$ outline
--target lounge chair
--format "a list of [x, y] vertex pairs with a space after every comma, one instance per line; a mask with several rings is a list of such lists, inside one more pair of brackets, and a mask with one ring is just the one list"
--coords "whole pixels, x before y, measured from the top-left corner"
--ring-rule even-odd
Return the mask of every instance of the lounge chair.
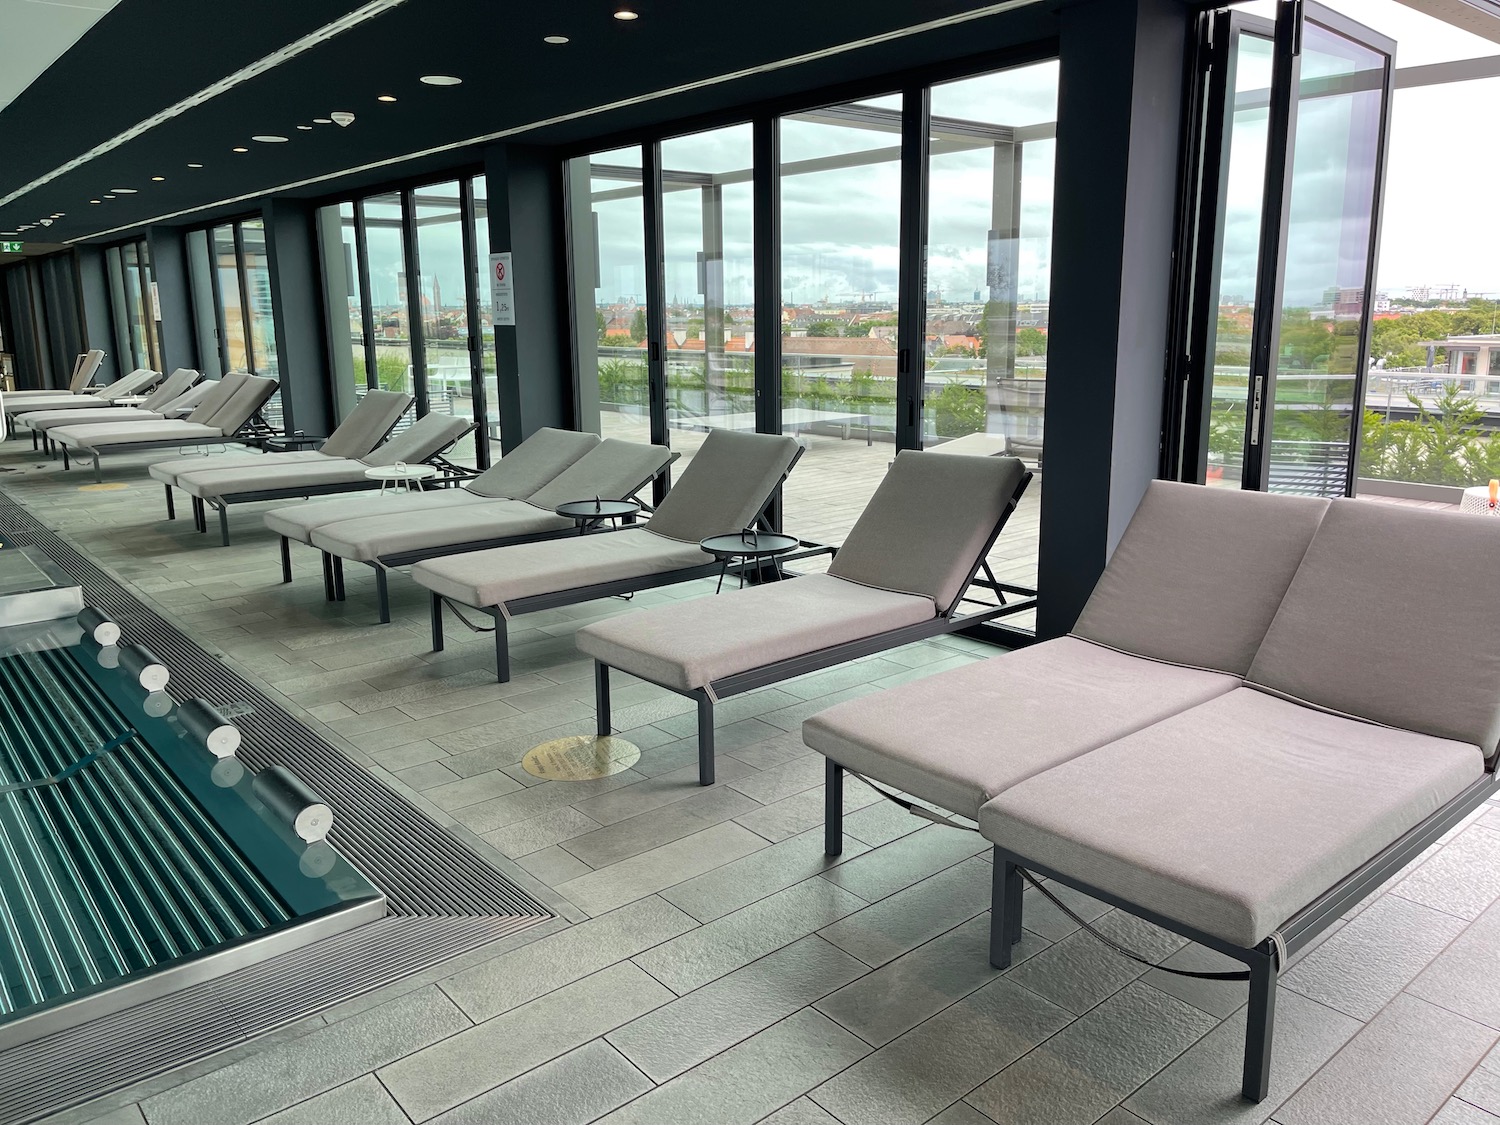
[[995, 847], [990, 961], [1004, 969], [1019, 938], [1024, 880], [1038, 876], [1064, 883], [1243, 963], [1250, 990], [1241, 1094], [1258, 1102], [1268, 1093], [1276, 980], [1289, 959], [1496, 793], [1495, 758], [1500, 736], [1500, 604], [1452, 595], [1500, 554], [1500, 526], [1491, 521], [1351, 500], [1326, 501], [1157, 483], [1150, 488], [1071, 636], [836, 706], [804, 722], [804, 741], [828, 757], [826, 852], [840, 851], [841, 786], [845, 767], [971, 820]]
[[230, 505], [368, 490], [379, 487], [381, 483], [367, 475], [368, 469], [405, 463], [413, 465], [437, 460], [474, 427], [470, 420], [447, 414], [428, 414], [360, 459], [317, 455], [312, 459], [216, 468], [211, 461], [197, 472], [177, 474], [173, 486], [191, 495], [198, 529], [206, 531], [205, 505], [218, 511], [222, 545], [229, 545], [228, 509]]
[[446, 556], [417, 563], [411, 577], [431, 591], [431, 614], [434, 652], [443, 648], [442, 612], [445, 601], [477, 608], [493, 617], [498, 681], [510, 679], [507, 622], [516, 615], [680, 582], [717, 573], [721, 567], [697, 545], [704, 537], [737, 531], [756, 522], [803, 451], [792, 437], [712, 430], [646, 526]]
[[577, 647], [595, 660], [598, 734], [610, 734], [609, 674], [612, 667], [694, 699], [697, 703], [700, 784], [714, 783], [714, 704], [724, 698], [925, 638], [952, 632], [1033, 607], [1034, 597], [1007, 603], [1005, 594], [1031, 592], [994, 582], [992, 574], [984, 585], [999, 596], [999, 604], [965, 602], [990, 549], [1032, 478], [1018, 459], [901, 452], [825, 573], [768, 583], [597, 622], [576, 633]]
[[45, 410], [94, 409], [122, 398], [144, 393], [163, 379], [162, 373], [140, 367], [117, 381], [99, 389], [96, 394], [73, 394], [59, 391], [18, 400], [8, 396], [6, 406], [7, 413], [13, 418], [20, 413]]
[[6, 392], [6, 401], [23, 405], [30, 399], [42, 396], [55, 396], [61, 393], [75, 395], [103, 389], [102, 387], [90, 388], [89, 384], [98, 371], [105, 356], [105, 351], [95, 349], [80, 354], [76, 357], [67, 392], [60, 392], [54, 389], [34, 389]]
[[408, 511], [395, 518], [380, 510], [382, 505], [365, 505], [360, 518], [325, 524], [312, 533], [312, 544], [332, 560], [336, 590], [343, 596], [342, 561], [364, 562], [375, 570], [381, 623], [390, 622], [386, 571], [428, 559], [524, 542], [541, 541], [579, 533], [576, 520], [555, 514], [557, 505], [582, 499], [631, 499], [678, 457], [666, 447], [605, 439], [525, 500], [501, 499]]
[[168, 519], [175, 519], [173, 488], [180, 476], [219, 470], [239, 470], [249, 467], [259, 470], [287, 464], [317, 462], [327, 458], [351, 459], [364, 457], [385, 439], [413, 402], [413, 397], [402, 392], [377, 390], [367, 393], [345, 419], [318, 447], [272, 452], [251, 452], [213, 455], [203, 454], [157, 462], [149, 467], [150, 476], [164, 484]]
[[44, 439], [46, 430], [60, 426], [123, 421], [159, 420], [167, 415], [177, 401], [202, 379], [200, 373], [192, 369], [180, 368], [175, 370], [136, 406], [110, 406], [107, 401], [95, 403], [93, 408], [38, 409], [15, 413], [14, 423], [17, 428], [32, 431], [34, 448]]
[[70, 457], [82, 452], [92, 459], [96, 479], [101, 481], [100, 456], [105, 453], [142, 451], [170, 447], [189, 447], [226, 443], [256, 432], [268, 435], [271, 431], [263, 422], [257, 423], [256, 416], [278, 387], [277, 379], [230, 372], [221, 381], [227, 393], [207, 396], [187, 419], [144, 423], [104, 423], [56, 428], [50, 431], [51, 439], [63, 447], [64, 469], [70, 468]]

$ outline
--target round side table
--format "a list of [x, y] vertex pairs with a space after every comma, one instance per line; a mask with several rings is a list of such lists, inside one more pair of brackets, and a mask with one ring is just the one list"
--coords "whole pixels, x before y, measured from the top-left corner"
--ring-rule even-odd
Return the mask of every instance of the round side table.
[[[781, 577], [780, 558], [796, 549], [800, 544], [798, 538], [780, 534], [746, 531], [709, 537], [700, 541], [701, 549], [717, 558], [722, 564], [716, 591], [720, 592], [731, 561], [738, 558], [750, 561], [771, 560], [778, 576]], [[740, 587], [744, 587], [744, 574], [740, 573]]]
[[608, 520], [618, 521], [623, 518], [635, 515], [641, 511], [640, 503], [633, 500], [608, 500], [595, 499], [567, 502], [554, 508], [557, 515], [575, 520], [580, 535], [585, 534], [590, 528]]
[[425, 464], [409, 465], [399, 464], [367, 468], [364, 473], [367, 478], [380, 482], [379, 494], [384, 495], [389, 488], [395, 491], [423, 491], [423, 482], [437, 476], [439, 471], [437, 467]]

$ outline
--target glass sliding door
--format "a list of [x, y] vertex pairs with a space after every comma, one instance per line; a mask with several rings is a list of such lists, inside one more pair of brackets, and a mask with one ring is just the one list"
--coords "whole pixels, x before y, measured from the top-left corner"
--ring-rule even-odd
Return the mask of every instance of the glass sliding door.
[[274, 377], [279, 375], [269, 270], [263, 221], [258, 218], [238, 224], [242, 250], [242, 302], [248, 316], [251, 370], [260, 375]]
[[[429, 412], [474, 416], [469, 342], [467, 271], [465, 267], [465, 235], [459, 182], [453, 181], [415, 189], [413, 203], [418, 269], [415, 290], [421, 321], [422, 370], [425, 377]], [[454, 451], [454, 460], [471, 465], [475, 463], [474, 439], [470, 435]]]
[[472, 281], [476, 320], [469, 328], [478, 363], [479, 376], [483, 392], [483, 416], [475, 422], [484, 429], [489, 439], [489, 461], [499, 458], [501, 436], [497, 357], [495, 348], [489, 262], [490, 250], [486, 178], [481, 175], [470, 180], [473, 197], [473, 236], [474, 270]]
[[368, 278], [375, 340], [376, 383], [380, 388], [415, 394], [406, 258], [406, 246], [400, 194], [390, 193], [364, 200]]
[[754, 343], [753, 164], [749, 123], [661, 142], [666, 318], [666, 411], [673, 449], [681, 454], [673, 473], [680, 474], [710, 428], [754, 431], [756, 424], [754, 384]]
[[881, 480], [894, 451], [900, 266], [901, 97], [893, 95], [790, 115], [779, 120], [781, 237], [782, 431], [801, 440], [806, 451], [784, 488], [784, 523], [788, 533], [828, 543], [840, 543]]
[[216, 269], [221, 354], [226, 371], [250, 371], [251, 365], [248, 343], [249, 336], [242, 293], [240, 268], [235, 228], [232, 224], [213, 228], [212, 240]]

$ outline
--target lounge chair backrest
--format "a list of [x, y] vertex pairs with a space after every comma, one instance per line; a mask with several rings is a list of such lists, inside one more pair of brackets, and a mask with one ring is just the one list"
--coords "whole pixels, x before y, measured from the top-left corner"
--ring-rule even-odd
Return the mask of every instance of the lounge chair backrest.
[[802, 447], [791, 437], [713, 429], [651, 518], [649, 526], [654, 533], [694, 544], [705, 537], [737, 531], [749, 525], [761, 512], [779, 481], [789, 472]]
[[828, 568], [830, 574], [870, 587], [931, 597], [940, 613], [948, 613], [963, 593], [1027, 473], [1019, 458], [906, 452], [900, 452]]
[[599, 444], [600, 440], [596, 434], [545, 427], [539, 429], [494, 465], [466, 485], [467, 490], [479, 496], [500, 499], [527, 499]]
[[80, 394], [88, 387], [102, 364], [105, 354], [103, 350], [93, 349], [79, 355], [72, 373], [69, 389], [73, 394]]
[[227, 437], [237, 433], [270, 398], [277, 390], [280, 382], [275, 378], [249, 375], [211, 418], [207, 424], [217, 428]]
[[202, 379], [174, 398], [156, 408], [158, 412], [176, 417], [181, 416], [184, 411], [191, 411], [208, 396], [218, 390], [221, 381], [207, 379]]
[[1073, 630], [1075, 635], [1135, 655], [1244, 677], [1329, 503], [1324, 500], [1157, 481], [1150, 485]]
[[466, 419], [442, 413], [430, 413], [418, 419], [407, 429], [376, 448], [360, 460], [368, 466], [390, 466], [399, 461], [410, 464], [423, 462], [445, 450], [472, 428], [472, 423]]
[[162, 379], [162, 374], [150, 369], [139, 368], [106, 387], [96, 396], [99, 401], [110, 402], [122, 397], [138, 394]]
[[549, 511], [570, 501], [599, 498], [620, 500], [628, 497], [662, 470], [672, 460], [672, 451], [664, 446], [642, 444], [606, 438], [550, 482], [527, 498], [527, 502]]
[[1500, 555], [1500, 519], [1387, 505], [1369, 501], [1334, 500], [1310, 544], [1249, 671], [1249, 682], [1300, 702], [1408, 730], [1479, 746], [1489, 758], [1500, 741], [1500, 602], [1487, 587]]
[[178, 368], [168, 375], [140, 405], [142, 410], [157, 411], [180, 396], [201, 378], [200, 373], [192, 369]]
[[365, 456], [383, 439], [410, 406], [414, 398], [408, 394], [377, 389], [368, 392], [339, 426], [335, 428], [321, 447], [321, 453], [331, 456], [355, 459]]
[[208, 425], [212, 424], [212, 418], [228, 401], [250, 376], [244, 371], [230, 371], [212, 385], [199, 401], [197, 407], [184, 419], [191, 423]]

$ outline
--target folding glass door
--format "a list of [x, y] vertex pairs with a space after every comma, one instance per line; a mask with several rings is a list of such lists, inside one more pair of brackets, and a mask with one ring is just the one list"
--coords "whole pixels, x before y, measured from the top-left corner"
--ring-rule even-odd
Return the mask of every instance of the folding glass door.
[[1180, 350], [1185, 389], [1174, 422], [1182, 428], [1177, 476], [1234, 487], [1335, 497], [1351, 493], [1367, 368], [1380, 202], [1393, 73], [1394, 42], [1317, 4], [1281, 0], [1275, 24], [1231, 10], [1215, 14], [1202, 60], [1201, 158], [1188, 278]]

